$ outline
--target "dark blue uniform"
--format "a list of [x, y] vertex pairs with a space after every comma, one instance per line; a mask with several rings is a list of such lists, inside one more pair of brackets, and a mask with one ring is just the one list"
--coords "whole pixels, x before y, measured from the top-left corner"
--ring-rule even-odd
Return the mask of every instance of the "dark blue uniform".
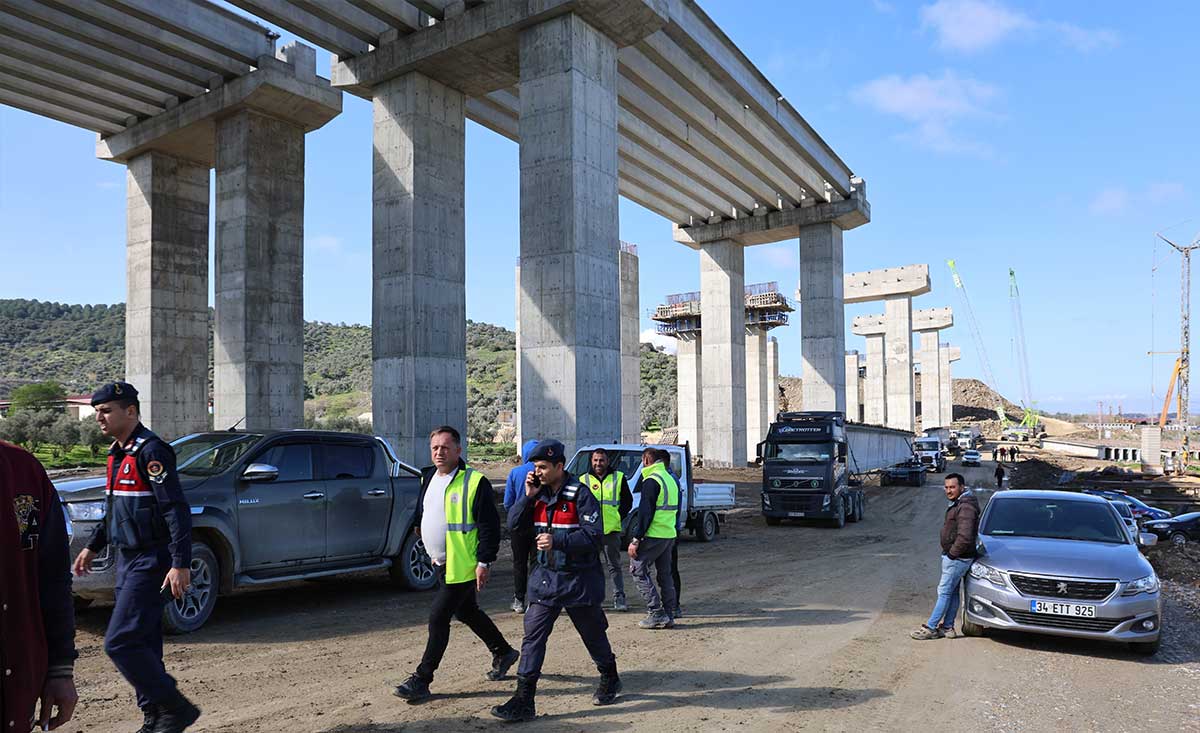
[[603, 539], [603, 520], [599, 503], [590, 490], [568, 474], [558, 492], [553, 494], [545, 486], [534, 498], [521, 494], [509, 515], [510, 529], [520, 526], [522, 521], [533, 524], [535, 534], [550, 533], [553, 537], [552, 550], [539, 552], [530, 576], [526, 596], [529, 606], [524, 618], [524, 637], [518, 674], [532, 681], [538, 679], [544, 661], [547, 641], [560, 614], [565, 609], [601, 673], [615, 673], [615, 658], [606, 635], [608, 624], [601, 605], [605, 597], [605, 578], [599, 555]]
[[87, 547], [96, 552], [111, 544], [116, 554], [115, 607], [106, 633], [105, 650], [119, 671], [136, 690], [138, 706], [144, 709], [177, 698], [176, 682], [166, 671], [163, 663], [162, 616], [168, 592], [161, 591], [169, 569], [191, 567], [191, 510], [182, 492], [176, 469], [176, 457], [173, 448], [140, 423], [124, 446], [115, 443], [109, 451], [105, 521], [98, 525]]

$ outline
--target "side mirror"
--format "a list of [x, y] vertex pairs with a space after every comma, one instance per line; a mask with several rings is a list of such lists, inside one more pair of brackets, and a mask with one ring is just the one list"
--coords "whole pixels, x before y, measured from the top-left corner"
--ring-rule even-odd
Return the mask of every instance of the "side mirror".
[[764, 442], [759, 442], [756, 446], [756, 456], [758, 459], [762, 459], [763, 455]]
[[1146, 547], [1152, 547], [1156, 545], [1158, 541], [1157, 535], [1150, 533], [1143, 533], [1138, 534], [1138, 541], [1141, 546]]
[[844, 443], [838, 443], [837, 446], [837, 456], [839, 461], [845, 462], [847, 455], [847, 445]]
[[248, 466], [243, 472], [241, 476], [242, 480], [252, 482], [268, 482], [277, 479], [279, 474], [279, 469], [272, 465], [261, 463], [255, 463]]

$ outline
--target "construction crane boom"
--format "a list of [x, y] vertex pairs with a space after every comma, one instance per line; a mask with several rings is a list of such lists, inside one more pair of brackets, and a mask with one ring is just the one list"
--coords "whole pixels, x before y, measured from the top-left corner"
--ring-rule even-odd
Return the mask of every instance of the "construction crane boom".
[[1033, 400], [1030, 375], [1019, 290], [1014, 270], [1010, 267], [1009, 271], [1010, 281], [1010, 299], [1014, 332], [1013, 337], [1016, 348], [1022, 400], [1023, 414], [1021, 425], [1036, 430], [1040, 418]]
[[[949, 259], [947, 264], [951, 272], [955, 288], [960, 291], [969, 326], [969, 331], [989, 387], [995, 390], [997, 384], [986, 351], [981, 330], [974, 312], [964, 283], [957, 269], [955, 260]], [[998, 399], [995, 409], [1002, 430], [1009, 428], [1009, 421], [1005, 412], [1002, 399]]]
[[1192, 251], [1200, 248], [1200, 239], [1195, 240], [1189, 245], [1179, 245], [1166, 238], [1160, 233], [1156, 233], [1157, 237], [1178, 251], [1181, 255], [1180, 352], [1177, 368], [1178, 375], [1177, 379], [1179, 406], [1177, 420], [1182, 428], [1182, 467], [1187, 467], [1190, 444], [1189, 426], [1190, 396], [1189, 392], [1190, 372], [1190, 268]]

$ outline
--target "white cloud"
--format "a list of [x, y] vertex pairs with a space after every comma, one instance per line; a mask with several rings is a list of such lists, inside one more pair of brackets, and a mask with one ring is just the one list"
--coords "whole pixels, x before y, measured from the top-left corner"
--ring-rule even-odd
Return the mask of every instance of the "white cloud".
[[895, 6], [889, 2], [882, 0], [872, 0], [872, 4], [876, 11], [885, 14], [891, 14], [895, 12]]
[[961, 153], [987, 156], [991, 154], [991, 146], [965, 138], [957, 132], [956, 124], [965, 119], [995, 117], [987, 106], [1000, 95], [997, 87], [968, 77], [962, 77], [951, 71], [944, 71], [938, 78], [921, 73], [908, 77], [889, 75], [867, 82], [852, 91], [851, 96], [856, 102], [912, 123], [913, 127], [901, 137], [912, 141], [921, 147], [943, 153]]
[[306, 245], [309, 250], [315, 253], [331, 254], [335, 254], [340, 252], [342, 248], [342, 242], [339, 237], [331, 235], [318, 235], [306, 238]]
[[655, 346], [663, 349], [668, 353], [675, 354], [677, 350], [677, 342], [675, 338], [660, 334], [654, 329], [645, 329], [640, 334], [640, 343], [649, 343]]
[[1132, 190], [1120, 186], [1104, 188], [1093, 197], [1088, 207], [1090, 213], [1097, 216], [1114, 216], [1124, 214], [1136, 208], [1157, 206], [1179, 200], [1186, 196], [1186, 190], [1181, 183], [1169, 181], [1150, 182], [1143, 190]]
[[1119, 42], [1118, 33], [1108, 29], [1087, 29], [1068, 22], [1033, 18], [996, 0], [937, 0], [919, 10], [922, 27], [933, 30], [937, 37], [938, 46], [945, 50], [966, 53], [984, 51], [1014, 37], [1032, 37], [1040, 34], [1052, 36], [1062, 43], [1078, 51], [1087, 52], [1114, 46]]

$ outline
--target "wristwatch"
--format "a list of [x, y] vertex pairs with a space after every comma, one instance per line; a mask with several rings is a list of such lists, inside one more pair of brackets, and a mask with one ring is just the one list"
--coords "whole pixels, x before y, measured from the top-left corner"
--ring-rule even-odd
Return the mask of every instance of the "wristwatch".
[[481, 568], [488, 569], [492, 563], [488, 562], [487, 563], [483, 562], [477, 562], [477, 567]]
[[640, 539], [636, 538], [635, 538], [631, 540], [629, 544], [637, 546], [640, 542]]

